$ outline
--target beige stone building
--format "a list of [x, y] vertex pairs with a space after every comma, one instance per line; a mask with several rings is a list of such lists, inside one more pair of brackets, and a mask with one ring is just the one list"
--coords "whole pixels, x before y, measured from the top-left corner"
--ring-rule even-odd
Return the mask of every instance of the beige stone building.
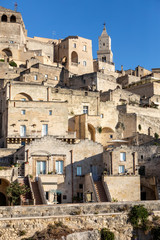
[[[97, 52], [97, 59], [93, 61], [92, 52], [92, 41], [78, 36], [69, 36], [64, 39], [50, 39], [38, 37], [31, 38], [27, 36], [27, 32], [24, 25], [21, 14], [1, 7], [0, 12], [0, 145], [0, 165], [3, 169], [0, 173], [1, 186], [0, 191], [0, 205], [8, 205], [8, 200], [6, 194], [6, 189], [9, 184], [17, 179], [22, 184], [26, 184], [30, 189], [30, 196], [21, 198], [21, 203], [30, 204], [65, 203], [70, 202], [111, 201], [115, 200], [122, 201], [138, 200], [143, 199], [146, 191], [146, 199], [158, 199], [157, 190], [159, 185], [154, 180], [157, 174], [153, 160], [147, 164], [145, 160], [146, 171], [153, 169], [152, 174], [140, 177], [137, 169], [144, 167], [141, 157], [146, 150], [140, 145], [155, 140], [155, 132], [160, 136], [159, 105], [160, 98], [159, 83], [159, 69], [153, 69], [152, 72], [139, 66], [135, 70], [119, 71], [115, 72], [115, 66], [113, 62], [113, 54], [111, 48], [111, 39], [107, 33], [105, 25], [99, 40], [99, 48]], [[145, 158], [150, 155], [148, 149]], [[156, 162], [158, 165], [159, 159], [156, 155]], [[148, 185], [150, 190], [146, 190]]]

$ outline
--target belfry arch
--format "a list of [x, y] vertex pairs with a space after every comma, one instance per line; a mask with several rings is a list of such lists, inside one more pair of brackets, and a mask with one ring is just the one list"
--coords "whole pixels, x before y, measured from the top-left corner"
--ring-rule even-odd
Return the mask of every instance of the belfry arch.
[[13, 14], [10, 18], [10, 22], [15, 23], [16, 22], [16, 18]]
[[4, 13], [1, 18], [2, 23], [3, 22], [7, 22], [7, 17]]

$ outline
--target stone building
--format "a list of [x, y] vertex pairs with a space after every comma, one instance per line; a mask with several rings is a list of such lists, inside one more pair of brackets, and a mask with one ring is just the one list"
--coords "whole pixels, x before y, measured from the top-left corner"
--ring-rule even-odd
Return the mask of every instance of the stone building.
[[[0, 191], [0, 205], [8, 204], [6, 189], [9, 184], [17, 179], [22, 184], [26, 184], [30, 189], [30, 199], [21, 198], [21, 204], [44, 204], [58, 202], [64, 203], [76, 201], [82, 202], [99, 201], [111, 201], [115, 199], [119, 201], [140, 200], [140, 191], [142, 200], [146, 192], [146, 199], [158, 199], [157, 190], [159, 185], [153, 180], [158, 178], [154, 163], [159, 164], [159, 158], [157, 154], [156, 161], [145, 162], [146, 172], [153, 168], [152, 174], [147, 173], [146, 178], [138, 176], [138, 169], [143, 167], [141, 156], [144, 156], [145, 149], [141, 145], [155, 139], [155, 133], [160, 134], [160, 127], [158, 102], [160, 98], [159, 85], [159, 69], [147, 70], [139, 66], [133, 71], [127, 70], [115, 71], [115, 66], [113, 62], [113, 54], [111, 50], [111, 39], [107, 34], [105, 24], [99, 40], [99, 48], [97, 52], [97, 59], [93, 61], [92, 52], [92, 41], [78, 36], [69, 36], [64, 39], [52, 39], [36, 37], [32, 38], [28, 37], [21, 14], [1, 7], [0, 12], [0, 113], [0, 165], [3, 169], [0, 173], [1, 186]], [[144, 106], [144, 100], [153, 102], [154, 106], [150, 104]], [[159, 152], [151, 148], [154, 156]], [[148, 149], [144, 159], [148, 159], [149, 153]], [[41, 201], [39, 203], [37, 193]]]

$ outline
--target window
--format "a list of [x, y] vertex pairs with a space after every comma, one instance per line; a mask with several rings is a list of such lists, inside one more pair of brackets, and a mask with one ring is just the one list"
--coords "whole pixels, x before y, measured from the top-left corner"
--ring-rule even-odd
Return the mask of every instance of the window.
[[49, 115], [52, 115], [52, 110], [49, 110]]
[[57, 174], [63, 174], [63, 165], [64, 165], [63, 161], [56, 161], [56, 164], [55, 169]]
[[42, 137], [48, 135], [48, 124], [43, 124], [42, 127]]
[[24, 115], [25, 115], [26, 111], [25, 110], [21, 110], [21, 114]]
[[103, 43], [103, 46], [105, 46], [105, 43]]
[[83, 51], [87, 51], [87, 46], [85, 44], [83, 47]]
[[106, 57], [102, 57], [102, 62], [106, 62]]
[[82, 167], [78, 166], [77, 169], [77, 176], [81, 176], [82, 174]]
[[121, 152], [120, 155], [120, 161], [126, 161], [126, 153], [125, 152]]
[[113, 135], [110, 135], [110, 139], [114, 138], [113, 137]]
[[45, 192], [46, 198], [47, 201], [49, 198], [49, 192]]
[[88, 114], [88, 106], [83, 106], [83, 114]]
[[76, 43], [75, 44], [74, 42], [73, 47], [76, 48]]
[[25, 137], [26, 135], [26, 126], [25, 125], [21, 125], [20, 128], [20, 135], [21, 137]]
[[120, 165], [119, 168], [119, 173], [125, 173], [125, 166], [124, 165]]
[[36, 75], [34, 75], [34, 80], [37, 80], [38, 78], [38, 76]]
[[26, 99], [24, 98], [22, 98], [21, 101], [26, 101]]
[[101, 114], [100, 117], [103, 118], [104, 118], [104, 114]]
[[83, 189], [83, 184], [79, 184], [79, 189]]
[[42, 174], [46, 174], [46, 161], [37, 161], [37, 175]]
[[9, 43], [12, 44], [15, 42], [11, 40], [10, 39]]
[[56, 77], [55, 75], [54, 80], [56, 80], [57, 82], [58, 79], [57, 75]]
[[67, 199], [67, 195], [63, 195], [63, 200], [66, 200]]
[[47, 79], [48, 78], [48, 74], [45, 74], [45, 78]]
[[83, 66], [86, 66], [87, 64], [87, 62], [85, 61], [83, 61]]

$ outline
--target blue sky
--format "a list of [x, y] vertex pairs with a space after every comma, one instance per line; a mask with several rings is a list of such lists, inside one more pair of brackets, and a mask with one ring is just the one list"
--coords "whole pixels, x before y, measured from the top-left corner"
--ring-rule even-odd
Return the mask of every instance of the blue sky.
[[[90, 0], [56, 0], [58, 1], [50, 0], [17, 0], [18, 6], [18, 11], [21, 12], [29, 37], [37, 36], [49, 38], [64, 38], [70, 35], [76, 35], [87, 38], [92, 40], [93, 50], [93, 57], [96, 58], [96, 53], [98, 49], [98, 37], [101, 33], [103, 28], [103, 23], [106, 22], [107, 31], [112, 40], [112, 48], [116, 69], [120, 69], [121, 65], [124, 65], [124, 69], [135, 68], [138, 64], [148, 69], [160, 67], [160, 0]], [[7, 8], [14, 9], [14, 0], [0, 0], [0, 5]]]

